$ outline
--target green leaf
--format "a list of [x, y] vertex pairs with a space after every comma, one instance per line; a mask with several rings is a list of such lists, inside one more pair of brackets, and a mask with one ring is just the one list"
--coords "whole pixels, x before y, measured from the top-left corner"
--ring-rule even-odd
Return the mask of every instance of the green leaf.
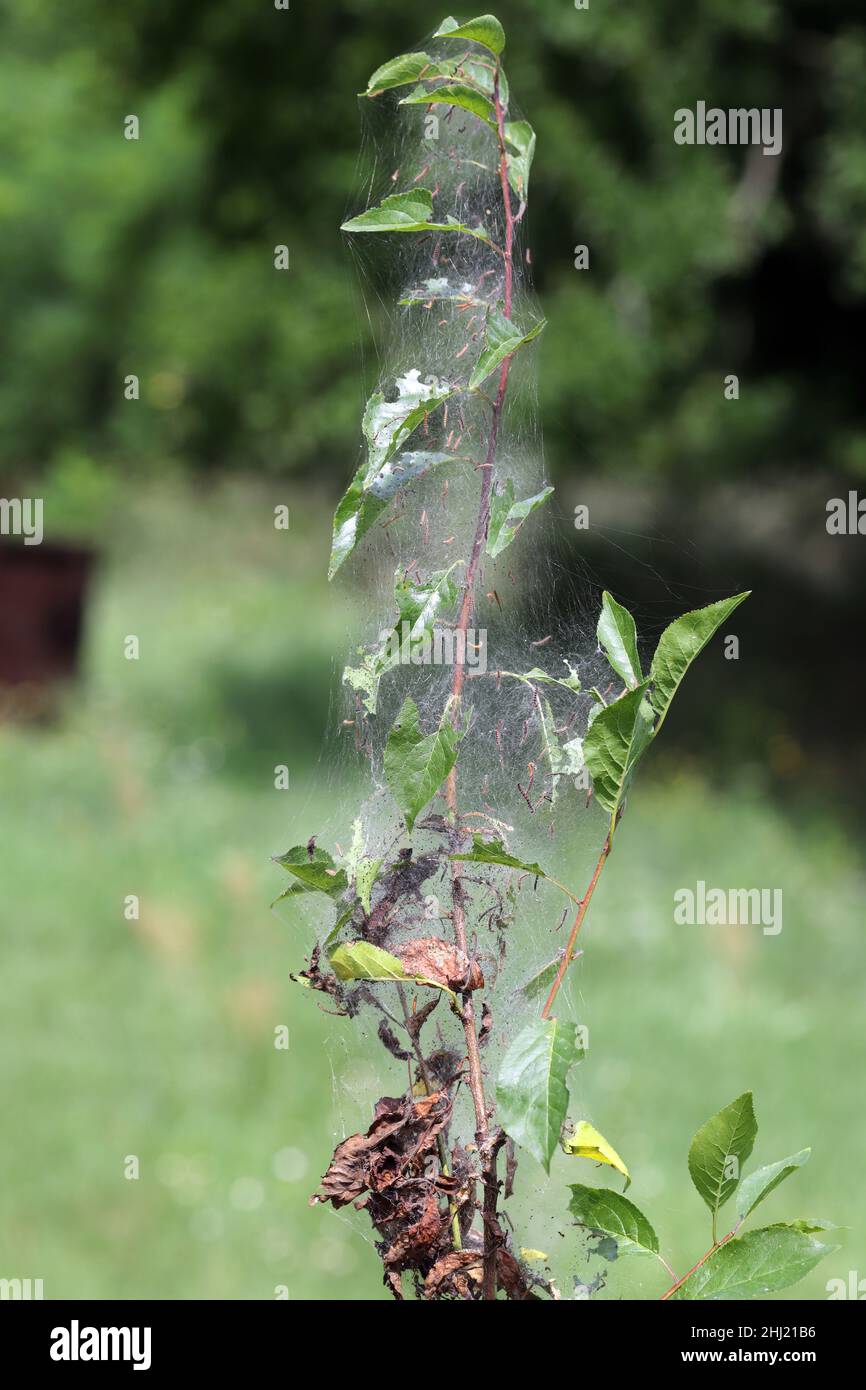
[[[450, 70], [447, 63], [443, 62], [442, 67], [450, 76], [456, 76], [476, 85], [492, 100], [494, 96], [494, 73], [485, 55], [477, 55], [476, 58], [464, 56], [456, 60], [451, 60]], [[505, 70], [499, 66], [499, 97], [503, 111], [507, 111], [509, 103], [509, 86]]]
[[330, 953], [329, 960], [337, 978], [343, 982], [358, 980], [406, 982], [425, 985], [438, 989], [454, 998], [454, 992], [442, 983], [420, 975], [408, 973], [400, 959], [386, 951], [366, 941], [362, 940], [338, 946]]
[[326, 851], [315, 846], [310, 852], [306, 845], [294, 847], [282, 855], [273, 857], [274, 861], [300, 881], [281, 896], [286, 898], [296, 892], [317, 891], [335, 898], [347, 888], [347, 876], [343, 869], [337, 869], [331, 855]]
[[514, 501], [514, 488], [512, 480], [508, 479], [500, 493], [495, 493], [491, 501], [490, 520], [486, 550], [488, 554], [495, 558], [514, 540], [526, 518], [551, 495], [554, 490], [550, 485], [535, 495], [516, 503]]
[[618, 1255], [647, 1253], [655, 1255], [659, 1254], [659, 1241], [653, 1227], [643, 1214], [629, 1199], [612, 1189], [570, 1185], [572, 1197], [568, 1208], [579, 1224], [586, 1227], [595, 1234], [611, 1237], [616, 1243]]
[[738, 1191], [736, 1205], [738, 1216], [744, 1221], [756, 1207], [776, 1187], [795, 1171], [806, 1163], [810, 1156], [811, 1148], [806, 1148], [796, 1154], [775, 1163], [760, 1168], [743, 1179]]
[[563, 1151], [571, 1156], [586, 1158], [595, 1162], [612, 1166], [626, 1178], [626, 1187], [631, 1183], [629, 1171], [620, 1156], [599, 1131], [586, 1121], [581, 1121], [576, 1126], [573, 1133], [563, 1140]]
[[597, 629], [598, 642], [604, 650], [612, 667], [625, 683], [627, 687], [634, 688], [643, 681], [643, 677], [637, 647], [636, 625], [632, 615], [605, 590], [603, 595], [601, 612]]
[[604, 809], [610, 813], [610, 835], [614, 834], [618, 815], [638, 762], [653, 737], [652, 710], [645, 696], [648, 685], [646, 681], [597, 712], [583, 741], [583, 754], [593, 780], [594, 795]]
[[513, 992], [520, 995], [528, 1003], [543, 996], [547, 996], [562, 962], [562, 956], [560, 955], [553, 960], [544, 965], [532, 976]]
[[509, 357], [522, 346], [538, 337], [547, 324], [545, 319], [540, 320], [524, 333], [494, 305], [488, 314], [484, 346], [477, 360], [469, 382], [470, 389], [476, 389]]
[[406, 981], [408, 977], [400, 960], [386, 951], [366, 941], [357, 941], [336, 947], [331, 953], [330, 960], [334, 972], [340, 980], [346, 982], [354, 980], [391, 980]]
[[571, 1067], [582, 1053], [577, 1044], [575, 1025], [555, 1019], [533, 1021], [522, 1030], [509, 1047], [501, 1065], [496, 1089], [499, 1120], [508, 1135], [529, 1152], [549, 1171], [551, 1158], [557, 1147], [569, 1100], [566, 1078]]
[[651, 701], [659, 717], [656, 732], [660, 729], [672, 700], [690, 665], [706, 645], [720, 626], [751, 592], [747, 591], [685, 614], [667, 627], [661, 637], [652, 661], [650, 675], [652, 683]]
[[424, 736], [419, 727], [417, 706], [411, 698], [407, 698], [387, 739], [384, 755], [384, 771], [389, 788], [405, 820], [408, 831], [412, 831], [417, 816], [433, 797], [456, 762], [459, 735], [450, 722], [447, 709], [438, 728], [433, 734]]
[[671, 1297], [676, 1300], [711, 1300], [748, 1299], [789, 1287], [800, 1281], [826, 1255], [838, 1249], [838, 1245], [824, 1244], [814, 1235], [791, 1224], [781, 1224], [760, 1228], [723, 1244], [686, 1281]]
[[783, 1225], [807, 1234], [820, 1234], [849, 1228], [840, 1228], [834, 1222], [818, 1219], [801, 1219], [786, 1222], [773, 1224]]
[[757, 1122], [755, 1117], [751, 1092], [746, 1092], [720, 1111], [703, 1125], [694, 1136], [689, 1150], [688, 1165], [692, 1181], [713, 1215], [714, 1231], [717, 1212], [733, 1194], [739, 1184], [743, 1165], [751, 1153], [757, 1132]]
[[371, 75], [364, 95], [371, 96], [385, 90], [419, 81], [423, 73], [438, 70], [434, 59], [424, 52], [415, 52], [402, 55], [391, 60], [382, 65]]
[[536, 134], [527, 121], [505, 122], [504, 129], [506, 143], [511, 146], [514, 153], [506, 152], [506, 160], [509, 182], [521, 199], [525, 201], [527, 197], [530, 172], [536, 146]]
[[303, 896], [318, 890], [301, 883], [295, 883], [282, 892], [271, 902], [270, 907], [273, 908], [291, 898], [299, 896]]
[[445, 223], [436, 223], [431, 220], [433, 215], [433, 196], [429, 189], [419, 188], [412, 191], [389, 195], [378, 205], [365, 211], [342, 225], [341, 230], [349, 232], [366, 233], [437, 231], [463, 233], [484, 241], [489, 241], [489, 237], [483, 227], [470, 228], [450, 216]]
[[381, 204], [367, 210], [342, 225], [340, 230], [353, 232], [418, 231], [426, 229], [432, 217], [432, 193], [428, 190], [420, 188], [416, 190], [391, 195], [385, 198]]
[[509, 854], [499, 839], [484, 840], [479, 834], [474, 834], [471, 853], [450, 855], [451, 861], [470, 862], [499, 865], [526, 872], [541, 878], [548, 877], [540, 865], [523, 861]]
[[342, 913], [338, 913], [336, 920], [326, 935], [323, 942], [323, 948], [326, 954], [330, 955], [331, 951], [335, 944], [344, 926], [349, 922], [353, 915], [355, 905], [353, 901]]
[[500, 22], [492, 15], [482, 15], [460, 25], [452, 16], [444, 20], [435, 33], [434, 38], [467, 39], [481, 44], [497, 56], [504, 50], [506, 41], [504, 30]]
[[[370, 78], [364, 96], [376, 97], [383, 91], [414, 83], [435, 81], [445, 79], [472, 84], [489, 97], [493, 95], [494, 77], [489, 65], [479, 56], [474, 60], [467, 51], [466, 55], [436, 60], [427, 53], [419, 52], [402, 55], [382, 65]], [[500, 69], [500, 100], [505, 109], [508, 104], [508, 86], [504, 71]]]
[[489, 125], [496, 127], [495, 108], [485, 96], [474, 88], [463, 83], [455, 82], [427, 89], [422, 85], [401, 100], [400, 105], [426, 105], [436, 103], [446, 103], [466, 110]]

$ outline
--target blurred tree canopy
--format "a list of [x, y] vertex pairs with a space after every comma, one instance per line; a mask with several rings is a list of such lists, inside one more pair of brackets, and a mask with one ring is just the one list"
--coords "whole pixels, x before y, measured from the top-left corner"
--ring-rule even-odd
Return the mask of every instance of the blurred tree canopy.
[[[264, 0], [83, 0], [61, 12], [47, 0], [19, 0], [0, 15], [0, 274], [3, 290], [0, 438], [3, 476], [101, 467], [135, 469], [232, 467], [344, 478], [354, 465], [361, 383], [353, 275], [338, 227], [354, 187], [359, 128], [356, 93], [381, 61], [416, 44], [447, 12], [393, 0], [294, 1], [287, 12]], [[595, 0], [583, 11], [564, 0], [512, 0], [492, 6], [506, 25], [511, 85], [539, 135], [528, 232], [537, 284], [550, 324], [541, 349], [541, 405], [550, 471], [664, 478], [690, 487], [747, 472], [825, 469], [861, 481], [866, 475], [866, 425], [853, 354], [866, 324], [866, 35], [861, 0], [659, 0], [639, 6]], [[716, 106], [782, 107], [784, 152], [774, 159], [756, 149], [680, 147], [673, 140], [673, 111], [701, 100]], [[741, 399], [733, 409], [722, 396], [727, 373], [741, 378]], [[141, 401], [123, 401], [123, 378], [132, 372], [141, 379]], [[290, 247], [291, 271], [274, 270], [277, 243]], [[140, 140], [122, 136], [127, 114], [140, 118]], [[577, 244], [589, 246], [590, 269], [573, 268]]]

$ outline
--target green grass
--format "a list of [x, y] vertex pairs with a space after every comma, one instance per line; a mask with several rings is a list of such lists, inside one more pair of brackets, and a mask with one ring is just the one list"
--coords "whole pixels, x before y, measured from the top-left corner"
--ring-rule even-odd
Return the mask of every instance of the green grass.
[[[360, 1122], [375, 1094], [401, 1089], [394, 1062], [365, 1046], [355, 1055], [352, 1024], [326, 1016], [287, 979], [307, 944], [303, 933], [267, 910], [281, 879], [267, 858], [326, 823], [330, 794], [313, 761], [327, 717], [327, 694], [351, 611], [320, 577], [327, 521], [316, 509], [299, 509], [290, 534], [275, 533], [266, 520], [281, 494], [236, 485], [204, 497], [164, 489], [116, 521], [92, 606], [83, 683], [55, 726], [0, 731], [3, 951], [0, 997], [4, 1127], [0, 1156], [0, 1276], [43, 1278], [50, 1297], [269, 1298], [283, 1284], [294, 1299], [385, 1297], [364, 1218], [343, 1219], [307, 1203], [337, 1137]], [[822, 1298], [826, 1279], [866, 1268], [860, 1176], [866, 1142], [864, 1107], [862, 870], [840, 826], [816, 812], [807, 821], [792, 819], [748, 784], [713, 789], [697, 772], [670, 778], [658, 762], [644, 774], [588, 921], [572, 988], [579, 1017], [590, 1029], [590, 1052], [574, 1078], [574, 1118], [590, 1117], [626, 1159], [635, 1179], [629, 1194], [653, 1219], [668, 1257], [681, 1272], [704, 1250], [710, 1222], [688, 1179], [684, 1156], [696, 1126], [746, 1087], [754, 1088], [761, 1129], [753, 1163], [768, 1162], [812, 1144], [812, 1161], [765, 1203], [766, 1221], [800, 1215], [826, 1217], [850, 1228], [841, 1251], [793, 1291], [798, 1298]], [[785, 929], [774, 939], [749, 928], [674, 927], [672, 892], [701, 878], [726, 885], [772, 884], [784, 889]], [[521, 1176], [558, 1218], [568, 1182], [604, 1180], [588, 1163], [557, 1157], [549, 1185], [527, 1157]], [[611, 1268], [604, 1296], [652, 1296], [665, 1286], [652, 1265], [625, 1261]], [[557, 1264], [571, 1265], [572, 1231], [552, 1215]], [[140, 662], [123, 660], [122, 639], [133, 632], [142, 640]], [[273, 789], [276, 762], [291, 766], [292, 791]], [[140, 921], [124, 920], [128, 894], [141, 897]], [[291, 1030], [288, 1052], [273, 1047], [275, 1026]], [[138, 1181], [123, 1176], [130, 1154], [141, 1163]], [[577, 884], [589, 866], [580, 860], [569, 880]]]

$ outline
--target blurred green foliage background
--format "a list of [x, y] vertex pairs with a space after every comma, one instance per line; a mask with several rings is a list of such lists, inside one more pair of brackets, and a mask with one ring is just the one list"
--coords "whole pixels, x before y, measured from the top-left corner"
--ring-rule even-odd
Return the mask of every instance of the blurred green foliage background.
[[[0, 207], [4, 299], [0, 445], [6, 467], [56, 466], [71, 449], [138, 468], [242, 466], [342, 478], [356, 422], [359, 324], [346, 310], [348, 271], [338, 226], [353, 188], [358, 135], [357, 93], [383, 56], [416, 45], [440, 11], [395, 0], [353, 0], [278, 11], [262, 1], [83, 0], [60, 26], [48, 0], [23, 0], [4, 11]], [[862, 480], [866, 474], [866, 432], [849, 339], [863, 334], [866, 279], [866, 32], [857, 0], [700, 0], [686, 8], [672, 0], [638, 8], [596, 1], [584, 12], [561, 0], [509, 0], [499, 8], [508, 33], [511, 83], [539, 134], [529, 231], [537, 282], [551, 324], [545, 344], [541, 401], [552, 472], [607, 470], [622, 483], [660, 473], [690, 489], [708, 478], [825, 467]], [[672, 110], [698, 101], [784, 108], [784, 150], [778, 159], [740, 148], [686, 149], [674, 144]], [[127, 411], [119, 382], [133, 369], [143, 378], [146, 410]], [[736, 410], [728, 410], [717, 383], [729, 371], [749, 381]], [[273, 271], [274, 244], [290, 246], [291, 274]], [[572, 247], [590, 246], [591, 273], [574, 272]], [[132, 111], [141, 121], [140, 141], [122, 139], [123, 117]]]
[[[277, 884], [267, 857], [317, 830], [333, 793], [316, 761], [341, 648], [363, 596], [324, 585], [329, 510], [356, 460], [365, 350], [376, 327], [358, 318], [351, 267], [337, 228], [353, 196], [359, 127], [356, 93], [379, 62], [421, 40], [445, 11], [380, 0], [272, 8], [265, 0], [85, 0], [61, 17], [48, 0], [22, 0], [0, 13], [0, 492], [44, 496], [50, 535], [93, 547], [98, 558], [79, 680], [50, 724], [0, 726], [3, 969], [0, 973], [0, 1063], [6, 1120], [0, 1151], [0, 1277], [44, 1277], [47, 1296], [268, 1298], [283, 1284], [294, 1299], [381, 1296], [376, 1260], [361, 1229], [305, 1205], [335, 1139], [335, 1104], [380, 1082], [384, 1064], [287, 983], [307, 944], [266, 911]], [[636, 1171], [634, 1195], [668, 1236], [671, 1262], [685, 1268], [703, 1220], [683, 1162], [693, 1129], [742, 1089], [755, 1087], [762, 1162], [813, 1144], [813, 1160], [767, 1207], [767, 1219], [797, 1211], [852, 1227], [841, 1252], [794, 1293], [820, 1299], [826, 1278], [866, 1267], [859, 1176], [864, 1156], [862, 986], [864, 736], [856, 700], [863, 681], [863, 540], [825, 535], [824, 501], [866, 483], [866, 420], [857, 363], [866, 317], [866, 26], [854, 0], [659, 0], [650, 7], [515, 0], [495, 7], [508, 30], [511, 86], [539, 134], [529, 232], [535, 280], [549, 323], [540, 354], [540, 405], [563, 542], [562, 567], [614, 590], [653, 632], [674, 612], [748, 586], [739, 669], [722, 692], [713, 667], [698, 667], [632, 804], [621, 860], [597, 896], [579, 980], [595, 1051], [581, 1073], [581, 1097]], [[683, 933], [671, 925], [672, 890], [701, 876], [748, 885], [770, 874], [785, 893], [785, 928], [778, 939]], [[783, 156], [674, 146], [673, 109], [697, 102], [784, 108]], [[599, 525], [569, 537], [568, 513], [586, 500]], [[139, 924], [124, 922], [121, 902], [132, 891], [146, 904]], [[291, 505], [291, 532], [273, 531], [273, 505]], [[121, 659], [127, 632], [141, 635], [141, 662]], [[291, 792], [273, 790], [274, 763], [291, 766]], [[123, 401], [123, 376], [140, 375], [142, 401]], [[272, 1049], [273, 1026], [290, 1025], [290, 1052]], [[567, 618], [577, 598], [566, 582], [553, 597]], [[124, 1155], [141, 1157], [141, 1181], [123, 1180]], [[742, 399], [724, 401], [722, 379], [738, 373]], [[649, 1290], [618, 1271], [610, 1293]], [[291, 271], [274, 271], [275, 244], [289, 245]], [[578, 243], [590, 246], [591, 270], [573, 269]], [[142, 122], [138, 142], [122, 139], [128, 113]]]

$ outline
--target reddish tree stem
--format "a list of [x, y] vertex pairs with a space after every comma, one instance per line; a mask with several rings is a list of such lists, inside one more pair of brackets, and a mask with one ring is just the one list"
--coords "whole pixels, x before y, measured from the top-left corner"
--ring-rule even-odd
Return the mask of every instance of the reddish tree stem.
[[569, 966], [574, 956], [577, 937], [605, 863], [610, 852], [611, 841], [609, 834], [605, 841], [591, 880], [584, 897], [580, 901], [562, 960], [541, 1014], [542, 1019], [548, 1018], [551, 1009]]
[[720, 1241], [715, 1242], [711, 1247], [682, 1278], [678, 1279], [661, 1297], [659, 1301], [666, 1301], [687, 1281], [696, 1270], [703, 1266], [714, 1253], [733, 1238], [742, 1223], [738, 1222]]
[[[462, 1015], [469, 1071], [469, 1084], [475, 1110], [476, 1134], [485, 1192], [483, 1207], [484, 1249], [482, 1284], [482, 1299], [489, 1301], [496, 1298], [497, 1234], [496, 1206], [498, 1194], [497, 1147], [490, 1137], [479, 1046], [471, 993], [463, 998]], [[497, 395], [493, 404], [486, 459], [482, 471], [478, 517], [465, 578], [457, 631], [463, 638], [457, 649], [465, 653], [465, 643], [475, 604], [475, 583], [489, 529], [493, 471], [500, 422], [507, 386], [510, 358], [506, 358], [501, 367]], [[494, 93], [499, 149], [499, 170], [505, 218], [504, 273], [504, 310], [506, 318], [510, 318], [512, 301], [514, 221], [511, 208], [504, 129], [504, 113], [499, 90], [499, 68], [497, 63], [494, 79]], [[451, 863], [453, 929], [457, 948], [463, 955], [468, 954], [463, 889], [460, 863]], [[457, 660], [451, 689], [452, 720], [456, 727], [460, 718], [459, 708], [465, 677], [465, 661]], [[446, 800], [453, 822], [458, 818], [456, 764], [446, 782]]]

